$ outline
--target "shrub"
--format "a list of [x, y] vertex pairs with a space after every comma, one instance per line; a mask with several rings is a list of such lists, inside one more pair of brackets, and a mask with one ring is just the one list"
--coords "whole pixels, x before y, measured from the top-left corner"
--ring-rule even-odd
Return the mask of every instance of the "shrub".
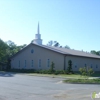
[[91, 76], [94, 72], [92, 68], [89, 68], [88, 71], [88, 76]]
[[51, 62], [51, 66], [49, 71], [52, 73], [54, 73], [55, 72], [54, 67], [55, 69], [55, 65], [54, 62]]
[[32, 69], [11, 69], [8, 71], [13, 72], [27, 73], [32, 73], [36, 70]]
[[94, 73], [93, 69], [88, 67], [88, 70], [87, 67], [82, 67], [84, 68], [80, 68], [79, 70], [82, 76], [86, 76], [86, 77], [90, 76]]
[[67, 71], [68, 73], [73, 72], [72, 69], [72, 61], [70, 59], [68, 62], [68, 66]]
[[86, 67], [82, 67], [84, 68], [80, 68], [79, 70], [82, 76], [86, 76], [87, 74], [87, 72]]
[[53, 74], [58, 75], [59, 73], [59, 71], [55, 71], [55, 73]]

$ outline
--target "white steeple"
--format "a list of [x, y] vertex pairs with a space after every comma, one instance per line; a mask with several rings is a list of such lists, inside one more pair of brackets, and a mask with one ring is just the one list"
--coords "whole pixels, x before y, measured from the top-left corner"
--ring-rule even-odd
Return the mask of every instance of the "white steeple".
[[40, 34], [39, 27], [39, 21], [38, 23], [37, 34]]
[[37, 44], [42, 45], [42, 41], [40, 32], [39, 27], [39, 23], [38, 21], [37, 33], [36, 35], [35, 33], [35, 40], [34, 38], [33, 43]]

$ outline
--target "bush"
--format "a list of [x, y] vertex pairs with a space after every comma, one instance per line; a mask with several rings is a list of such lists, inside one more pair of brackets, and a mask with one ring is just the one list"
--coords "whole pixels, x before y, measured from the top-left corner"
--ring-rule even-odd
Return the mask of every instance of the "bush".
[[9, 72], [13, 72], [26, 73], [32, 73], [36, 70], [32, 69], [10, 69]]
[[92, 68], [89, 68], [88, 71], [88, 76], [91, 76], [94, 72]]
[[57, 71], [56, 70], [54, 74], [57, 75], [60, 73]]
[[84, 68], [80, 68], [79, 70], [82, 76], [87, 76], [87, 71], [86, 67], [82, 67]]
[[53, 61], [51, 64], [51, 66], [49, 70], [52, 74], [53, 73], [55, 72], [54, 67], [55, 69], [55, 65]]
[[50, 72], [47, 70], [40, 70], [39, 72], [42, 74], [48, 74]]
[[84, 68], [80, 68], [79, 70], [82, 76], [87, 76], [85, 77], [91, 76], [94, 72], [92, 68], [86, 67], [82, 67]]

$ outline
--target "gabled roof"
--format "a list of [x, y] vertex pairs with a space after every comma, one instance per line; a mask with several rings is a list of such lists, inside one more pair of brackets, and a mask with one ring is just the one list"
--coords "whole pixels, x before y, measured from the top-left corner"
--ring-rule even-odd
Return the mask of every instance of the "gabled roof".
[[63, 52], [63, 53], [75, 56], [80, 56], [93, 58], [100, 58], [100, 56], [86, 52], [82, 51], [69, 49], [64, 48], [52, 47], [54, 48]]
[[69, 49], [65, 48], [61, 48], [52, 46], [42, 45], [38, 45], [44, 48], [49, 49], [62, 54], [76, 56], [87, 57], [92, 58], [96, 58], [100, 59], [100, 56], [86, 52], [82, 51]]
[[30, 43], [30, 44], [21, 50], [13, 56], [11, 58], [15, 57], [16, 55], [23, 51], [31, 45], [36, 45], [43, 48], [48, 49], [61, 54], [65, 55], [78, 56], [84, 57], [93, 58], [100, 59], [100, 56], [93, 54], [81, 51], [69, 49], [65, 48], [61, 48], [52, 46], [44, 45], [40, 45], [32, 43]]

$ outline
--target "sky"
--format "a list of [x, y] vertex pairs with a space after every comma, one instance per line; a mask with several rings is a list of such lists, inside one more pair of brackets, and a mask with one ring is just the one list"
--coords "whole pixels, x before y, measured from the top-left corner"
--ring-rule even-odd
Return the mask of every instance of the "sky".
[[100, 0], [0, 0], [0, 38], [5, 42], [9, 40], [13, 41], [16, 45], [18, 45], [29, 44], [35, 37], [36, 32], [37, 34], [37, 26], [39, 21], [40, 27], [40, 31], [41, 37], [43, 40], [43, 44], [45, 44], [46, 45], [50, 40], [57, 41], [63, 46], [68, 45], [71, 49], [87, 51], [89, 52], [92, 50], [100, 51], [100, 44], [99, 46], [100, 41]]

